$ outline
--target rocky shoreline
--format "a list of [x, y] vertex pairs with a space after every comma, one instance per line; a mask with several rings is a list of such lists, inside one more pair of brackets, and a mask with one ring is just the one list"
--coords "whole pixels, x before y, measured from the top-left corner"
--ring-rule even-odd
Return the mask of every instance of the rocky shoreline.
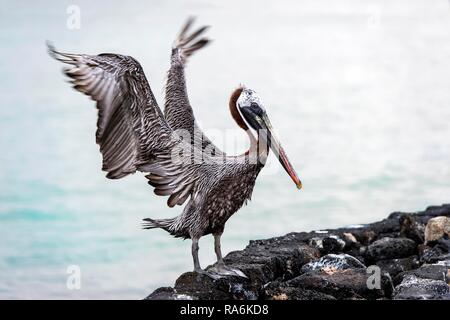
[[226, 276], [215, 280], [207, 276], [189, 272], [183, 274], [177, 279], [174, 287], [163, 287], [156, 290], [145, 299], [160, 300], [189, 299], [196, 300], [236, 299], [306, 300], [375, 299], [450, 299], [450, 203], [440, 206], [432, 206], [423, 211], [411, 213], [401, 212], [391, 213], [385, 220], [365, 225], [358, 225], [335, 229], [295, 233], [269, 239], [251, 241], [244, 250], [231, 252], [225, 257], [226, 264], [242, 271], [247, 277]]

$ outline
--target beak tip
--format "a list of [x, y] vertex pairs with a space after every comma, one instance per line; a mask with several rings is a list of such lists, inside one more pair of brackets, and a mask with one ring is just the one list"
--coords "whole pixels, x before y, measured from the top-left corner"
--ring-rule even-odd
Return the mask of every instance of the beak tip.
[[298, 190], [302, 189], [302, 183], [300, 181], [296, 184], [297, 188], [298, 189], [300, 189]]

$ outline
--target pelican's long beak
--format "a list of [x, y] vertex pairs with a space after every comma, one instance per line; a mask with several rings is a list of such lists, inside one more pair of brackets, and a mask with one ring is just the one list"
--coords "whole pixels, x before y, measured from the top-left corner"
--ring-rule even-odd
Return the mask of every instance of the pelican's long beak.
[[274, 133], [272, 126], [266, 113], [260, 116], [256, 116], [256, 120], [262, 128], [262, 131], [259, 133], [261, 138], [266, 141], [274, 153], [277, 157], [283, 167], [296, 185], [298, 189], [302, 189], [302, 184], [291, 164], [285, 152], [277, 138]]

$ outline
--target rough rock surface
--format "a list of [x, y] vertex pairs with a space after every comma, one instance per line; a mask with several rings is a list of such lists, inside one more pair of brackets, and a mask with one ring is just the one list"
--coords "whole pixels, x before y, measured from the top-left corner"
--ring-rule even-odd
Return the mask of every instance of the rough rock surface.
[[318, 260], [310, 262], [304, 265], [301, 270], [302, 272], [306, 272], [318, 270], [342, 270], [355, 268], [356, 269], [360, 268], [365, 269], [367, 268], [362, 262], [350, 255], [346, 254], [329, 254], [322, 257]]
[[418, 256], [414, 255], [406, 258], [396, 259], [378, 260], [375, 264], [381, 268], [382, 272], [387, 273], [393, 278], [402, 273], [411, 270], [418, 268], [420, 264]]
[[413, 240], [406, 238], [397, 238], [385, 237], [381, 239], [376, 241], [375, 241], [366, 248], [365, 252], [365, 256], [368, 261], [374, 262], [378, 260], [387, 259], [402, 258], [410, 256], [416, 253], [417, 244]]
[[379, 288], [370, 289], [367, 283], [369, 275], [365, 269], [356, 269], [310, 271], [291, 280], [287, 281], [287, 285], [291, 287], [304, 288], [309, 290], [321, 292], [332, 296], [338, 299], [373, 299], [385, 297], [390, 295], [392, 286], [388, 277], [383, 274]]
[[[269, 239], [252, 241], [244, 250], [231, 252], [225, 258], [226, 264], [243, 272], [248, 277], [226, 276], [214, 280], [207, 275], [188, 272], [181, 275], [176, 281], [174, 287], [164, 287], [156, 290], [146, 299], [241, 299], [248, 300], [261, 299], [284, 300], [293, 299], [310, 300], [361, 299], [450, 299], [450, 243], [446, 227], [446, 217], [450, 217], [450, 204], [439, 206], [432, 206], [423, 211], [414, 213], [394, 212], [381, 221], [365, 225], [354, 225], [342, 228], [309, 232], [291, 233], [284, 236]], [[425, 237], [425, 230], [433, 231], [433, 237]]]
[[413, 275], [409, 275], [403, 279], [402, 283], [397, 286], [395, 290], [393, 298], [397, 300], [450, 300], [450, 294], [449, 285], [445, 282], [441, 280], [435, 280], [419, 278]]

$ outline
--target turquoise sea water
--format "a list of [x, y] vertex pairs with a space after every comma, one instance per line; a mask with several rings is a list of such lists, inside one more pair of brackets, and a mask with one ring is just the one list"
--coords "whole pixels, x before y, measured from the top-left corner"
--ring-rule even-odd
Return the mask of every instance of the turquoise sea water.
[[[49, 39], [61, 50], [87, 53], [116, 52], [132, 55], [140, 61], [161, 104], [171, 45], [180, 25], [189, 14], [197, 15], [200, 23], [211, 24], [210, 36], [215, 40], [210, 47], [192, 57], [187, 70], [190, 97], [200, 124], [215, 142], [231, 154], [245, 151], [246, 136], [236, 129], [227, 109], [228, 94], [241, 82], [259, 92], [283, 144], [304, 185], [299, 192], [275, 161], [267, 165], [257, 181], [252, 202], [229, 220], [223, 238], [224, 252], [240, 249], [251, 239], [275, 236], [289, 232], [326, 228], [378, 220], [394, 210], [419, 210], [426, 206], [450, 201], [450, 11], [448, 1], [316, 1], [229, 1], [225, 3], [206, 1], [95, 1], [0, 1], [0, 97], [0, 298], [114, 298], [137, 299], [144, 297], [157, 287], [171, 285], [180, 273], [191, 269], [190, 242], [171, 238], [163, 230], [142, 231], [139, 224], [143, 217], [172, 217], [180, 212], [182, 208], [168, 209], [164, 198], [156, 197], [140, 173], [118, 181], [106, 180], [101, 169], [101, 158], [94, 140], [96, 112], [92, 102], [64, 83], [61, 66], [47, 56], [44, 42]], [[81, 271], [81, 289], [72, 291], [66, 287], [69, 265], [78, 265]], [[81, 29], [71, 30], [66, 27], [68, 5], [78, 5], [81, 15]], [[211, 238], [201, 240], [200, 258], [204, 267], [214, 261]]]

